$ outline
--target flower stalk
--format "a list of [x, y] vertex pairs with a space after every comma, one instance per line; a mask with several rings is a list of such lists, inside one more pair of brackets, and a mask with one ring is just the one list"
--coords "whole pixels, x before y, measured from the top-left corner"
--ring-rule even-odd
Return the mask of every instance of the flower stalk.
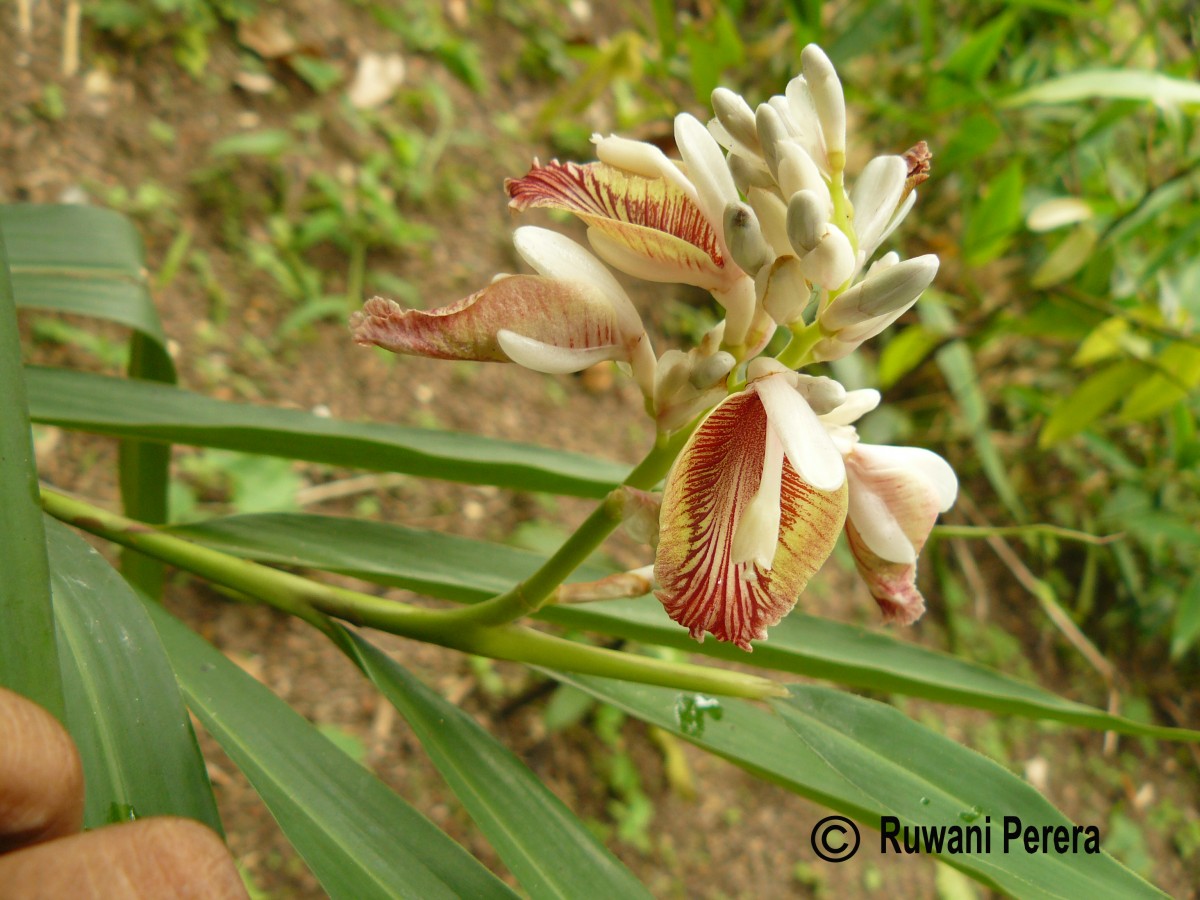
[[769, 679], [684, 663], [670, 662], [581, 644], [513, 624], [490, 625], [466, 624], [456, 615], [460, 609], [426, 609], [319, 582], [205, 547], [43, 486], [40, 497], [45, 511], [63, 522], [168, 563], [299, 618], [335, 638], [336, 629], [326, 616], [478, 655], [575, 672], [687, 690], [756, 699], [785, 695], [785, 688]]

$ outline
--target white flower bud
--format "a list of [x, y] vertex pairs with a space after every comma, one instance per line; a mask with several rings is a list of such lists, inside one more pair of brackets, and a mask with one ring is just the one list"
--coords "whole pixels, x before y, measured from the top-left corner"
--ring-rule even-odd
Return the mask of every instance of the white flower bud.
[[732, 354], [725, 351], [718, 352], [700, 361], [694, 366], [689, 381], [692, 386], [699, 390], [706, 390], [723, 384], [738, 361]]
[[744, 271], [753, 275], [774, 257], [774, 253], [763, 237], [757, 217], [749, 204], [734, 201], [726, 206], [723, 218], [723, 227], [725, 242], [735, 263]]
[[797, 390], [807, 401], [812, 409], [818, 416], [833, 412], [843, 404], [847, 397], [847, 393], [843, 385], [836, 381], [825, 376], [812, 376], [801, 373], [797, 373], [794, 377], [794, 385]]
[[907, 164], [903, 157], [893, 155], [876, 157], [869, 162], [855, 182], [850, 197], [854, 212], [854, 227], [860, 249], [867, 257], [875, 251], [901, 201], [907, 173]]
[[781, 325], [789, 325], [799, 320], [811, 297], [811, 289], [798, 259], [793, 256], [783, 256], [777, 258], [769, 267], [765, 267], [759, 274], [760, 303], [772, 320]]
[[786, 123], [777, 110], [770, 105], [765, 103], [758, 106], [756, 113], [756, 126], [759, 143], [762, 151], [763, 157], [772, 176], [778, 181], [778, 144], [787, 139], [789, 135]]
[[803, 49], [801, 57], [802, 67], [820, 123], [831, 172], [837, 172], [845, 167], [845, 153], [846, 112], [842, 86], [835, 69], [826, 54], [815, 44], [809, 44]]
[[789, 255], [793, 252], [788, 238], [786, 225], [787, 211], [785, 204], [775, 192], [753, 187], [746, 196], [757, 217], [761, 232], [773, 249], [775, 256]]
[[786, 225], [789, 242], [799, 256], [803, 256], [816, 248], [824, 233], [828, 220], [823, 204], [817, 194], [808, 190], [801, 190], [791, 195], [788, 205]]
[[800, 259], [805, 275], [812, 283], [828, 290], [833, 290], [843, 284], [852, 274], [855, 268], [855, 254], [848, 239], [840, 229], [832, 225], [827, 225], [817, 247]]
[[832, 201], [828, 185], [813, 159], [805, 149], [794, 141], [785, 141], [778, 146], [778, 184], [785, 199], [800, 190], [809, 190], [821, 197], [826, 219], [832, 211]]
[[751, 159], [737, 152], [731, 152], [727, 158], [727, 163], [736, 186], [741, 195], [748, 195], [752, 187], [769, 189], [774, 187], [774, 181], [769, 172], [762, 161], [756, 158]]
[[904, 261], [880, 270], [874, 270], [868, 277], [833, 300], [818, 317], [823, 329], [831, 334], [878, 319], [891, 316], [893, 320], [914, 304], [920, 295], [932, 281], [938, 269], [938, 257], [930, 254]]
[[732, 91], [719, 86], [711, 95], [712, 106], [718, 121], [732, 139], [749, 151], [758, 152], [759, 148], [755, 113], [741, 96]]

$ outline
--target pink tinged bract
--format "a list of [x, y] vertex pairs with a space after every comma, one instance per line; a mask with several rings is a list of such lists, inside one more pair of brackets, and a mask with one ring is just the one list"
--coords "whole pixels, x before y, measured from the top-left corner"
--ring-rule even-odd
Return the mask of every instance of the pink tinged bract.
[[505, 182], [512, 208], [519, 211], [541, 207], [565, 210], [576, 215], [589, 226], [588, 238], [597, 254], [607, 262], [630, 275], [652, 281], [692, 284], [709, 290], [727, 290], [743, 273], [727, 256], [717, 232], [694, 198], [666, 178], [649, 178], [599, 162], [582, 165], [553, 162], [545, 166], [535, 165], [525, 177]]
[[[768, 460], [768, 444], [779, 439], [758, 391], [750, 389], [725, 399], [696, 430], [674, 465], [664, 492], [655, 574], [661, 589], [655, 592], [670, 616], [700, 641], [706, 632], [750, 652], [752, 640], [766, 638], [766, 631], [792, 609], [804, 587], [832, 551], [847, 513], [847, 487], [844, 481], [834, 490], [820, 491], [804, 480], [777, 445]], [[778, 533], [773, 555], [739, 546], [744, 561], [736, 561], [735, 540], [756, 498], [774, 498], [775, 488], [762, 482], [778, 472]], [[762, 544], [753, 532], [737, 544]], [[750, 532], [762, 530], [751, 523]]]
[[957, 478], [948, 463], [935, 453], [919, 448], [881, 446], [857, 443], [846, 458], [850, 495], [846, 534], [859, 571], [887, 620], [910, 624], [921, 616], [926, 606], [916, 584], [916, 560], [938, 516], [952, 506], [957, 494]]
[[350, 325], [355, 339], [361, 345], [376, 345], [398, 353], [445, 359], [516, 362], [539, 371], [557, 373], [578, 371], [604, 359], [626, 359], [630, 352], [621, 333], [619, 318], [609, 298], [600, 289], [581, 281], [566, 281], [539, 276], [517, 275], [500, 278], [481, 290], [453, 304], [430, 311], [404, 309], [392, 301], [377, 296], [351, 317]]

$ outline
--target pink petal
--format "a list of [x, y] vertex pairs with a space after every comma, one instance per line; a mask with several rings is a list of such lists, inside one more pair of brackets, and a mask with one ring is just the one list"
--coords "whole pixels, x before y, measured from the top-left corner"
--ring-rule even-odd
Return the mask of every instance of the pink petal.
[[711, 290], [727, 287], [743, 273], [725, 258], [718, 235], [693, 198], [666, 178], [648, 178], [599, 162], [583, 165], [553, 162], [545, 166], [535, 165], [525, 177], [506, 181], [511, 208], [520, 211], [537, 207], [560, 209], [574, 213], [606, 240], [592, 243], [597, 253], [613, 266], [629, 272], [632, 259], [638, 270], [629, 273], [657, 281], [693, 284]]
[[664, 495], [655, 573], [662, 590], [655, 592], [671, 617], [701, 641], [706, 631], [749, 652], [750, 641], [766, 637], [766, 630], [791, 610], [809, 579], [831, 553], [845, 517], [847, 500], [845, 485], [832, 492], [820, 492], [802, 480], [786, 458], [782, 464], [779, 541], [770, 570], [732, 560], [732, 547], [738, 526], [762, 480], [768, 430], [766, 409], [756, 391], [747, 391], [729, 397], [718, 406], [693, 435], [672, 468]]
[[374, 297], [350, 318], [352, 332], [358, 344], [376, 345], [395, 352], [436, 358], [510, 362], [496, 335], [503, 330], [554, 347], [578, 350], [612, 347], [610, 358], [625, 358], [628, 352], [618, 326], [617, 315], [605, 293], [587, 283], [520, 275], [503, 277], [474, 294], [448, 306], [429, 311], [406, 309], [387, 299]]
[[910, 625], [919, 619], [925, 610], [925, 601], [916, 586], [916, 564], [888, 562], [874, 553], [866, 545], [851, 521], [847, 518], [845, 532], [859, 573], [879, 606], [886, 622]]

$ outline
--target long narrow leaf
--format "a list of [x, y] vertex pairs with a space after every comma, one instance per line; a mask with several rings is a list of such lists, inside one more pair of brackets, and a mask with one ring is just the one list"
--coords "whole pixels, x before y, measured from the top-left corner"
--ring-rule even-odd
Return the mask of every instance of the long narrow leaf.
[[147, 603], [147, 608], [161, 636], [189, 706], [256, 788], [284, 832], [331, 897], [352, 900], [395, 898], [513, 898], [513, 892], [440, 830], [278, 698], [161, 608]]
[[[1073, 725], [1174, 740], [1200, 741], [1200, 732], [1132, 721], [1064, 698], [991, 669], [878, 632], [794, 612], [771, 631], [769, 640], [757, 643], [753, 655], [714, 641], [697, 644], [664, 614], [661, 605], [651, 598], [547, 607], [539, 617], [562, 625], [685, 650], [718, 658], [874, 690], [898, 693], [1003, 713], [1065, 722]], [[325, 570], [461, 602], [477, 602], [505, 590], [535, 570], [544, 559], [536, 554], [500, 545], [406, 527], [352, 519], [296, 514], [239, 515], [176, 528], [175, 532], [236, 555], [272, 563]], [[610, 573], [601, 567], [585, 565], [574, 577], [594, 580]]]
[[527, 893], [534, 898], [570, 898], [592, 896], [629, 898], [650, 896], [643, 886], [524, 764], [466, 714], [433, 692], [388, 656], [358, 636], [351, 634], [349, 648], [366, 674], [405, 717], [444, 778]]
[[64, 707], [55, 639], [48, 569], [21, 359], [16, 317], [5, 253], [4, 231], [0, 227], [0, 382], [4, 395], [0, 403], [0, 609], [0, 684], [33, 699], [61, 719]]
[[[773, 702], [775, 714], [739, 700], [717, 700], [654, 687], [553, 673], [557, 679], [727, 759], [752, 772], [877, 830], [883, 816], [894, 816], [906, 826], [975, 826], [991, 831], [990, 846], [966, 846], [968, 852], [935, 854], [989, 886], [1023, 898], [1064, 898], [1085, 896], [1097, 900], [1166, 896], [1104, 853], [1028, 853], [1020, 842], [1006, 848], [1003, 828], [1006, 815], [1019, 818], [1023, 826], [1064, 827], [1071, 834], [1071, 822], [1028, 784], [994, 762], [910, 720], [890, 706], [827, 688], [794, 686], [789, 700]], [[903, 852], [882, 846], [881, 852]]]
[[[142, 242], [131, 220], [116, 212], [80, 205], [0, 205], [0, 223], [8, 234], [15, 301], [18, 307], [72, 314], [109, 321], [130, 328], [129, 377], [174, 383], [176, 375], [160, 320], [148, 290]], [[123, 505], [127, 516], [156, 524], [167, 520], [167, 488], [170, 447], [131, 440], [122, 441], [119, 468]], [[123, 553], [123, 571], [132, 584], [152, 597], [161, 591], [163, 566], [130, 550]]]
[[31, 416], [35, 421], [103, 434], [260, 453], [360, 468], [400, 472], [467, 483], [479, 483], [589, 497], [603, 497], [629, 470], [619, 464], [531, 445], [489, 439], [461, 433], [327, 419], [298, 411], [226, 402], [162, 385], [49, 368], [27, 367]]
[[87, 787], [84, 825], [91, 828], [136, 816], [174, 815], [197, 819], [218, 831], [222, 829], [207, 774], [186, 709], [158, 634], [134, 593], [102, 556], [67, 527], [48, 517], [45, 523], [66, 698], [66, 724], [81, 753]]

